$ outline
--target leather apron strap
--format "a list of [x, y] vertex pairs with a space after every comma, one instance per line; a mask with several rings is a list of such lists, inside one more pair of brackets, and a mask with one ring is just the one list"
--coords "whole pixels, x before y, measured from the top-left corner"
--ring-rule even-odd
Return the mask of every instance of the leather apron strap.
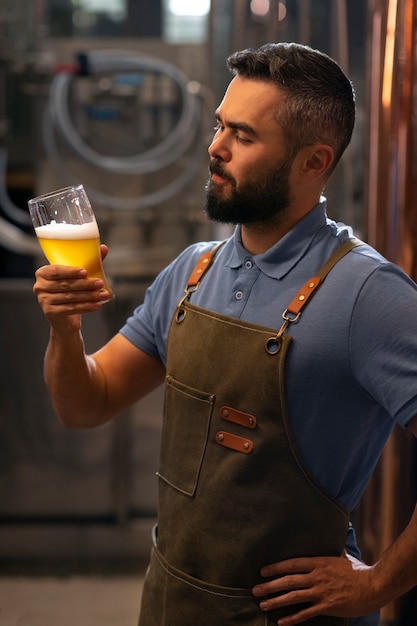
[[[328, 274], [337, 263], [349, 252], [354, 248], [365, 243], [357, 238], [353, 238], [343, 243], [337, 248], [315, 276], [309, 279], [301, 288], [283, 313], [283, 319], [290, 323], [298, 320], [302, 310], [307, 303], [321, 285]], [[189, 300], [191, 296], [198, 288], [203, 278], [207, 271], [211, 266], [217, 253], [227, 240], [223, 240], [210, 250], [203, 253], [198, 260], [187, 282], [185, 290], [185, 294], [178, 304], [179, 309], [185, 300]]]
[[[308, 280], [301, 288], [288, 306], [283, 316], [286, 319], [285, 315], [293, 316], [298, 318], [301, 313], [301, 311], [313, 295], [322, 284], [324, 280], [333, 267], [349, 252], [354, 248], [363, 244], [363, 242], [358, 239], [352, 239], [345, 242], [340, 246], [335, 251], [319, 271], [317, 275]], [[292, 317], [289, 321], [295, 321]]]
[[266, 349], [272, 354], [280, 348], [282, 336], [289, 324], [297, 322], [301, 315], [303, 310], [308, 303], [321, 286], [329, 273], [338, 262], [349, 252], [354, 248], [365, 244], [360, 239], [353, 238], [340, 245], [333, 253], [315, 276], [309, 279], [299, 290], [282, 315], [284, 322], [276, 335], [269, 338], [266, 344]]

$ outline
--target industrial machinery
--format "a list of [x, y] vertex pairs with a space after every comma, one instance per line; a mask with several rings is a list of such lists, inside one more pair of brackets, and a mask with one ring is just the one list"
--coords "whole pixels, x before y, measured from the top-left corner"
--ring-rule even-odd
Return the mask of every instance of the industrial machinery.
[[134, 307], [142, 301], [148, 283], [180, 250], [193, 241], [210, 237], [210, 229], [201, 207], [207, 173], [207, 145], [211, 131], [214, 103], [209, 85], [207, 48], [205, 44], [173, 44], [150, 38], [102, 38], [50, 37], [51, 2], [14, 0], [0, 6], [0, 280], [1, 362], [0, 405], [1, 424], [0, 459], [0, 561], [9, 569], [29, 562], [34, 566], [68, 567], [68, 563], [124, 562], [125, 568], [147, 557], [151, 527], [156, 515], [156, 484], [162, 397], [158, 391], [138, 411], [134, 409], [95, 433], [69, 433], [61, 427], [54, 416], [42, 380], [42, 363], [48, 329], [32, 294], [33, 272], [44, 260], [30, 224], [26, 203], [28, 197], [80, 181], [87, 189], [100, 226], [102, 240], [111, 246], [105, 272], [112, 278], [116, 300], [85, 321], [89, 350], [95, 349], [117, 331]]

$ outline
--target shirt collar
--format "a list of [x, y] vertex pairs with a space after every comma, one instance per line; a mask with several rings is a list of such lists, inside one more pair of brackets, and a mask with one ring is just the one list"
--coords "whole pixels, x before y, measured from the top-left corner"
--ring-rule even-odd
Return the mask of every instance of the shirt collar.
[[253, 256], [248, 253], [242, 245], [241, 234], [241, 226], [237, 226], [230, 241], [233, 245], [228, 246], [230, 255], [225, 259], [225, 263], [228, 267], [235, 268], [241, 267], [246, 259], [251, 258], [264, 273], [272, 278], [281, 279], [294, 267], [305, 254], [311, 244], [316, 232], [326, 224], [326, 199], [322, 196], [319, 203], [281, 239], [264, 253]]

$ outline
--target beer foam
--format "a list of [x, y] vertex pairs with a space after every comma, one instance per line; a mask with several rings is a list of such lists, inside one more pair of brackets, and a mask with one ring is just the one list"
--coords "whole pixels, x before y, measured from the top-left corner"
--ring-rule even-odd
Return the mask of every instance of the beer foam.
[[99, 235], [98, 227], [96, 221], [80, 224], [57, 223], [53, 220], [50, 224], [40, 226], [35, 228], [35, 232], [38, 238], [46, 239], [73, 240], [88, 239], [97, 238]]

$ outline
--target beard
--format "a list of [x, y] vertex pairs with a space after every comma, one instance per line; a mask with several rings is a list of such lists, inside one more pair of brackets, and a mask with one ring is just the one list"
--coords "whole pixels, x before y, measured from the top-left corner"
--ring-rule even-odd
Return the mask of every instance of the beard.
[[210, 163], [209, 171], [215, 173], [226, 179], [230, 184], [229, 194], [225, 196], [223, 185], [219, 185], [209, 180], [206, 187], [206, 197], [205, 210], [209, 218], [216, 222], [230, 224], [255, 224], [269, 226], [280, 222], [290, 206], [289, 175], [293, 159], [283, 159], [275, 169], [256, 179], [243, 182], [237, 187], [236, 180], [230, 175], [223, 171], [221, 162], [214, 160]]

